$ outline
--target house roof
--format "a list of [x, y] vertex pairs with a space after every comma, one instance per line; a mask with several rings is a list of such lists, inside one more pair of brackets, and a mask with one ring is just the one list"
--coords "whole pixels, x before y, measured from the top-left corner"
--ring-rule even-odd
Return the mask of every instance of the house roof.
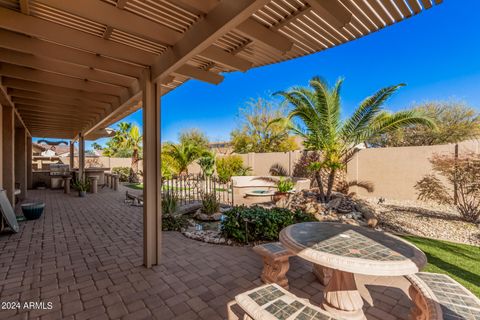
[[443, 0], [327, 0], [163, 0], [155, 1], [133, 0], [89, 0], [75, 1], [53, 0], [0, 0], [0, 103], [14, 105], [32, 135], [73, 139], [81, 131], [86, 136], [104, 128], [141, 107], [141, 86], [147, 78], [160, 85], [164, 95], [192, 78], [218, 85], [223, 79], [223, 74], [279, 62], [325, 50], [356, 39], [413, 16]]

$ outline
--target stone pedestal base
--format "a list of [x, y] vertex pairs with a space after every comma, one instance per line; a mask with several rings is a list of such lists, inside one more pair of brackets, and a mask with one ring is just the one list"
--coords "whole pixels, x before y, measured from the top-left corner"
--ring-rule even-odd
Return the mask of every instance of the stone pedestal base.
[[363, 305], [363, 300], [359, 292], [358, 292], [353, 273], [344, 272], [337, 270], [332, 270], [332, 276], [324, 291], [324, 298], [323, 307], [335, 317], [339, 318], [357, 320], [366, 319], [362, 309]]
[[267, 257], [263, 257], [264, 267], [262, 273], [261, 278], [264, 283], [275, 283], [284, 288], [287, 289], [289, 288], [288, 281], [286, 274], [289, 268], [289, 259], [288, 255], [283, 257], [279, 257], [274, 259]]
[[333, 270], [327, 267], [324, 267], [320, 265], [314, 264], [312, 270], [312, 271], [323, 286], [327, 286], [332, 276], [333, 272]]

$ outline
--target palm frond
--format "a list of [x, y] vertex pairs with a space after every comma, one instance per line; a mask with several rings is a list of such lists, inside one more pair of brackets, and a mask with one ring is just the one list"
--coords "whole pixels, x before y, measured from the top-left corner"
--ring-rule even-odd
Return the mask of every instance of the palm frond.
[[351, 141], [355, 144], [362, 141], [359, 140], [359, 135], [370, 126], [375, 117], [381, 112], [384, 102], [388, 99], [400, 88], [405, 84], [399, 84], [380, 89], [373, 95], [365, 99], [356, 110], [352, 116], [347, 120], [345, 122], [341, 131], [342, 138], [347, 141]]

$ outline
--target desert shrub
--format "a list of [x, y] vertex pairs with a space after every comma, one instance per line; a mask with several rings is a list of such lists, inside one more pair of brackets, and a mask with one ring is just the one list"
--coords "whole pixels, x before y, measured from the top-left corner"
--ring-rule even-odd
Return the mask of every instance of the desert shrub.
[[232, 176], [244, 176], [248, 174], [251, 169], [243, 166], [243, 161], [241, 157], [237, 155], [232, 155], [224, 157], [217, 159], [216, 170], [217, 168], [217, 174], [219, 179], [221, 183], [226, 183], [230, 180]]
[[270, 167], [269, 172], [272, 176], [288, 176], [288, 172], [286, 168], [282, 165], [278, 163], [275, 163]]
[[188, 226], [188, 219], [182, 215], [177, 216], [168, 214], [169, 215], [163, 215], [162, 218], [162, 230], [165, 231], [180, 231], [184, 228]]
[[277, 185], [278, 192], [285, 193], [290, 191], [295, 187], [295, 183], [290, 179], [286, 179], [282, 177], [280, 177], [279, 182], [278, 180], [276, 187]]
[[113, 174], [118, 174], [119, 176], [119, 181], [122, 182], [127, 182], [129, 179], [130, 171], [130, 167], [115, 167], [111, 170]]
[[213, 193], [203, 193], [201, 197], [202, 204], [201, 208], [202, 212], [208, 215], [211, 215], [220, 211], [220, 204], [216, 193], [212, 192]]
[[[432, 165], [433, 173], [425, 176], [414, 186], [418, 192], [420, 200], [432, 200], [440, 204], [454, 205], [465, 221], [476, 222], [480, 216], [480, 155], [470, 153], [460, 156], [457, 158], [453, 155], [435, 155], [430, 161]], [[440, 180], [439, 176], [444, 178]]]
[[175, 195], [169, 192], [168, 192], [164, 194], [163, 193], [161, 202], [162, 208], [162, 213], [165, 214], [172, 214], [176, 211], [177, 207], [178, 199]]
[[222, 225], [222, 232], [226, 237], [241, 243], [246, 243], [250, 241], [274, 241], [278, 240], [279, 232], [284, 228], [292, 224], [315, 220], [312, 216], [300, 211], [292, 211], [282, 208], [276, 208], [268, 209], [257, 206], [248, 207], [242, 206], [237, 206], [224, 213], [225, 219]]

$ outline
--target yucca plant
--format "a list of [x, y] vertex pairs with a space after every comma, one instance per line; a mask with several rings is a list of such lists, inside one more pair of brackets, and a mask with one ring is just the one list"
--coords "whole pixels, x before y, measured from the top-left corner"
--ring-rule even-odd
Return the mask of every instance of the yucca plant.
[[[384, 111], [383, 105], [403, 84], [394, 85], [381, 89], [371, 96], [366, 98], [348, 118], [341, 118], [341, 90], [344, 79], [339, 79], [334, 86], [330, 87], [326, 81], [318, 77], [310, 79], [309, 87], [296, 87], [286, 91], [277, 92], [276, 95], [282, 96], [293, 108], [289, 115], [289, 119], [299, 123], [300, 127], [290, 121], [290, 128], [305, 139], [304, 144], [307, 149], [321, 152], [321, 160], [310, 165], [310, 169], [315, 172], [315, 178], [319, 187], [320, 199], [325, 202], [330, 201], [336, 172], [343, 169], [357, 151], [358, 145], [375, 137], [392, 131], [402, 127], [421, 124], [431, 128], [435, 127], [433, 120], [418, 112], [410, 110], [391, 113]], [[320, 170], [326, 170], [328, 177], [327, 182], [323, 181], [320, 174]]]
[[163, 214], [172, 214], [176, 211], [177, 207], [178, 200], [177, 196], [170, 192], [168, 192], [164, 194], [163, 193], [161, 201], [162, 209]]

